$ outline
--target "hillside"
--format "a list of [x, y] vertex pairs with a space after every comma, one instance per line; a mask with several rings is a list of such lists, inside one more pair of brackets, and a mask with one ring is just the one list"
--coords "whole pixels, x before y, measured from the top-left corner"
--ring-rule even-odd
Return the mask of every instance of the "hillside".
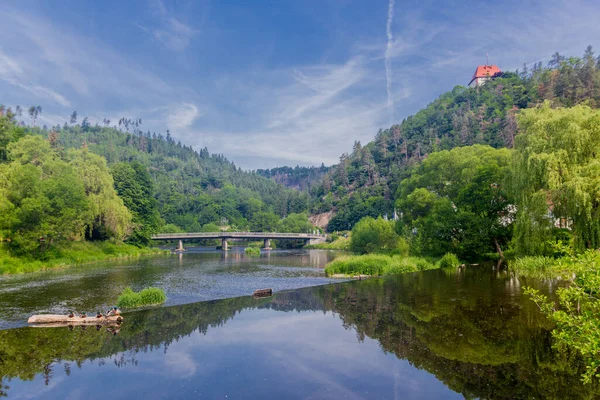
[[256, 170], [257, 174], [266, 178], [270, 178], [277, 183], [292, 189], [299, 190], [305, 190], [309, 191], [316, 182], [317, 184], [330, 169], [323, 164], [319, 167], [303, 167], [297, 166], [293, 168], [285, 166], [269, 169], [260, 169]]
[[459, 86], [439, 97], [422, 110], [387, 129], [378, 131], [374, 140], [363, 146], [360, 142], [355, 142], [351, 154], [343, 153], [339, 164], [332, 166], [319, 183], [311, 185], [311, 214], [317, 214], [332, 211], [336, 213], [328, 225], [329, 231], [350, 229], [363, 216], [393, 215], [395, 194], [399, 183], [409, 174], [410, 167], [427, 157], [431, 152], [478, 144], [486, 144], [495, 148], [512, 147], [517, 133], [517, 115], [520, 110], [533, 107], [547, 101], [556, 106], [571, 106], [583, 103], [595, 108], [600, 107], [600, 59], [596, 58], [590, 45], [586, 50], [582, 58], [554, 54], [547, 66], [537, 63], [531, 71], [525, 67], [522, 71], [502, 73], [479, 88], [467, 88]]
[[309, 202], [308, 193], [288, 189], [256, 173], [243, 171], [221, 155], [209, 153], [206, 148], [199, 151], [175, 141], [168, 132], [166, 136], [141, 130], [141, 121], [121, 120], [118, 128], [109, 126], [109, 121], [103, 126], [89, 124], [86, 117], [80, 124], [74, 123], [51, 127], [23, 127], [24, 134], [39, 135], [48, 139], [53, 149], [60, 153], [73, 149], [84, 148], [105, 158], [112, 171], [123, 162], [143, 165], [142, 174], [148, 171], [150, 179], [146, 185], [151, 185], [150, 191], [156, 202], [162, 221], [154, 223], [156, 229], [165, 224], [171, 229], [190, 231], [213, 230], [222, 225], [238, 229], [275, 230], [279, 220], [290, 214], [307, 212]]

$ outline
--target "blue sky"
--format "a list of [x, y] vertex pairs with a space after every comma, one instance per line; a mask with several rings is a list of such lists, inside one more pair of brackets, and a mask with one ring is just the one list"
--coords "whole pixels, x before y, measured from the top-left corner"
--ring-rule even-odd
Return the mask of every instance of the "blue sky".
[[168, 128], [175, 138], [198, 149], [207, 146], [211, 152], [222, 153], [243, 168], [252, 169], [286, 165], [307, 165], [334, 164], [355, 140], [370, 141], [378, 130], [415, 112], [455, 85], [466, 85], [477, 65], [485, 63], [485, 54], [503, 70], [513, 70], [540, 60], [545, 62], [555, 50], [568, 55], [581, 55], [587, 45], [600, 46], [599, 1], [549, 0], [494, 1], [308, 0], [235, 1], [135, 0], [78, 1], [2, 0], [0, 7], [0, 104], [28, 106], [34, 104], [43, 106], [41, 124], [63, 124], [73, 110], [95, 122], [108, 118], [115, 122], [122, 117], [143, 118], [143, 129], [164, 133]]

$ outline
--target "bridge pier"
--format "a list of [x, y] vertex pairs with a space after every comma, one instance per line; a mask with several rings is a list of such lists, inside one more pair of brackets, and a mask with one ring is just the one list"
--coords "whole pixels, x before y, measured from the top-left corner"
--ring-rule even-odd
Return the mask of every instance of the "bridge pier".
[[178, 246], [176, 250], [176, 251], [181, 252], [185, 251], [184, 250], [183, 244], [182, 240], [179, 240], [178, 242]]
[[271, 250], [270, 238], [269, 240], [269, 238], [265, 238], [264, 241], [264, 249], [267, 250]]
[[228, 251], [228, 245], [227, 238], [222, 238], [222, 246], [221, 246], [223, 251]]

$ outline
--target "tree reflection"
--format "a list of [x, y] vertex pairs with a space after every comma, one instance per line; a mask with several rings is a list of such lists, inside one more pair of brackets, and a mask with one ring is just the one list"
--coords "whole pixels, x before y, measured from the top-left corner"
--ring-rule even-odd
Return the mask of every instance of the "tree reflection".
[[[345, 328], [355, 330], [359, 341], [368, 337], [378, 341], [382, 349], [410, 362], [414, 367], [429, 371], [453, 390], [469, 398], [593, 398], [600, 395], [599, 386], [583, 386], [579, 379], [583, 365], [575, 353], [552, 351], [549, 322], [539, 314], [535, 305], [521, 295], [520, 282], [507, 274], [484, 268], [470, 270], [437, 270], [405, 275], [390, 279], [376, 279], [317, 287], [279, 293], [270, 298], [255, 300], [251, 296], [128, 313], [125, 322], [116, 336], [106, 330], [54, 328], [25, 328], [0, 331], [0, 394], [5, 396], [9, 389], [5, 382], [13, 378], [32, 380], [40, 373], [47, 384], [53, 379], [54, 369], [60, 364], [68, 377], [73, 364], [79, 367], [86, 361], [102, 366], [108, 362], [120, 367], [137, 365], [136, 355], [141, 352], [161, 351], [167, 353], [171, 344], [187, 336], [207, 333], [210, 329], [222, 326], [244, 310], [255, 308], [267, 308], [281, 312], [324, 311], [338, 314]], [[529, 282], [525, 283], [547, 292], [551, 283]]]

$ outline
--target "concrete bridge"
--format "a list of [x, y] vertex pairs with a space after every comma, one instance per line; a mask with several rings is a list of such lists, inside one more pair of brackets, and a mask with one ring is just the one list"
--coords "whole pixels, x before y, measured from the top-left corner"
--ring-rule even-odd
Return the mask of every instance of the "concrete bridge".
[[228, 239], [264, 240], [264, 249], [270, 249], [270, 241], [273, 239], [280, 239], [303, 240], [305, 245], [323, 243], [326, 239], [326, 235], [305, 233], [277, 233], [255, 232], [201, 232], [197, 233], [174, 233], [158, 234], [151, 237], [152, 240], [179, 240], [178, 250], [183, 250], [183, 240], [197, 239], [221, 239], [222, 245], [222, 250], [228, 251]]

